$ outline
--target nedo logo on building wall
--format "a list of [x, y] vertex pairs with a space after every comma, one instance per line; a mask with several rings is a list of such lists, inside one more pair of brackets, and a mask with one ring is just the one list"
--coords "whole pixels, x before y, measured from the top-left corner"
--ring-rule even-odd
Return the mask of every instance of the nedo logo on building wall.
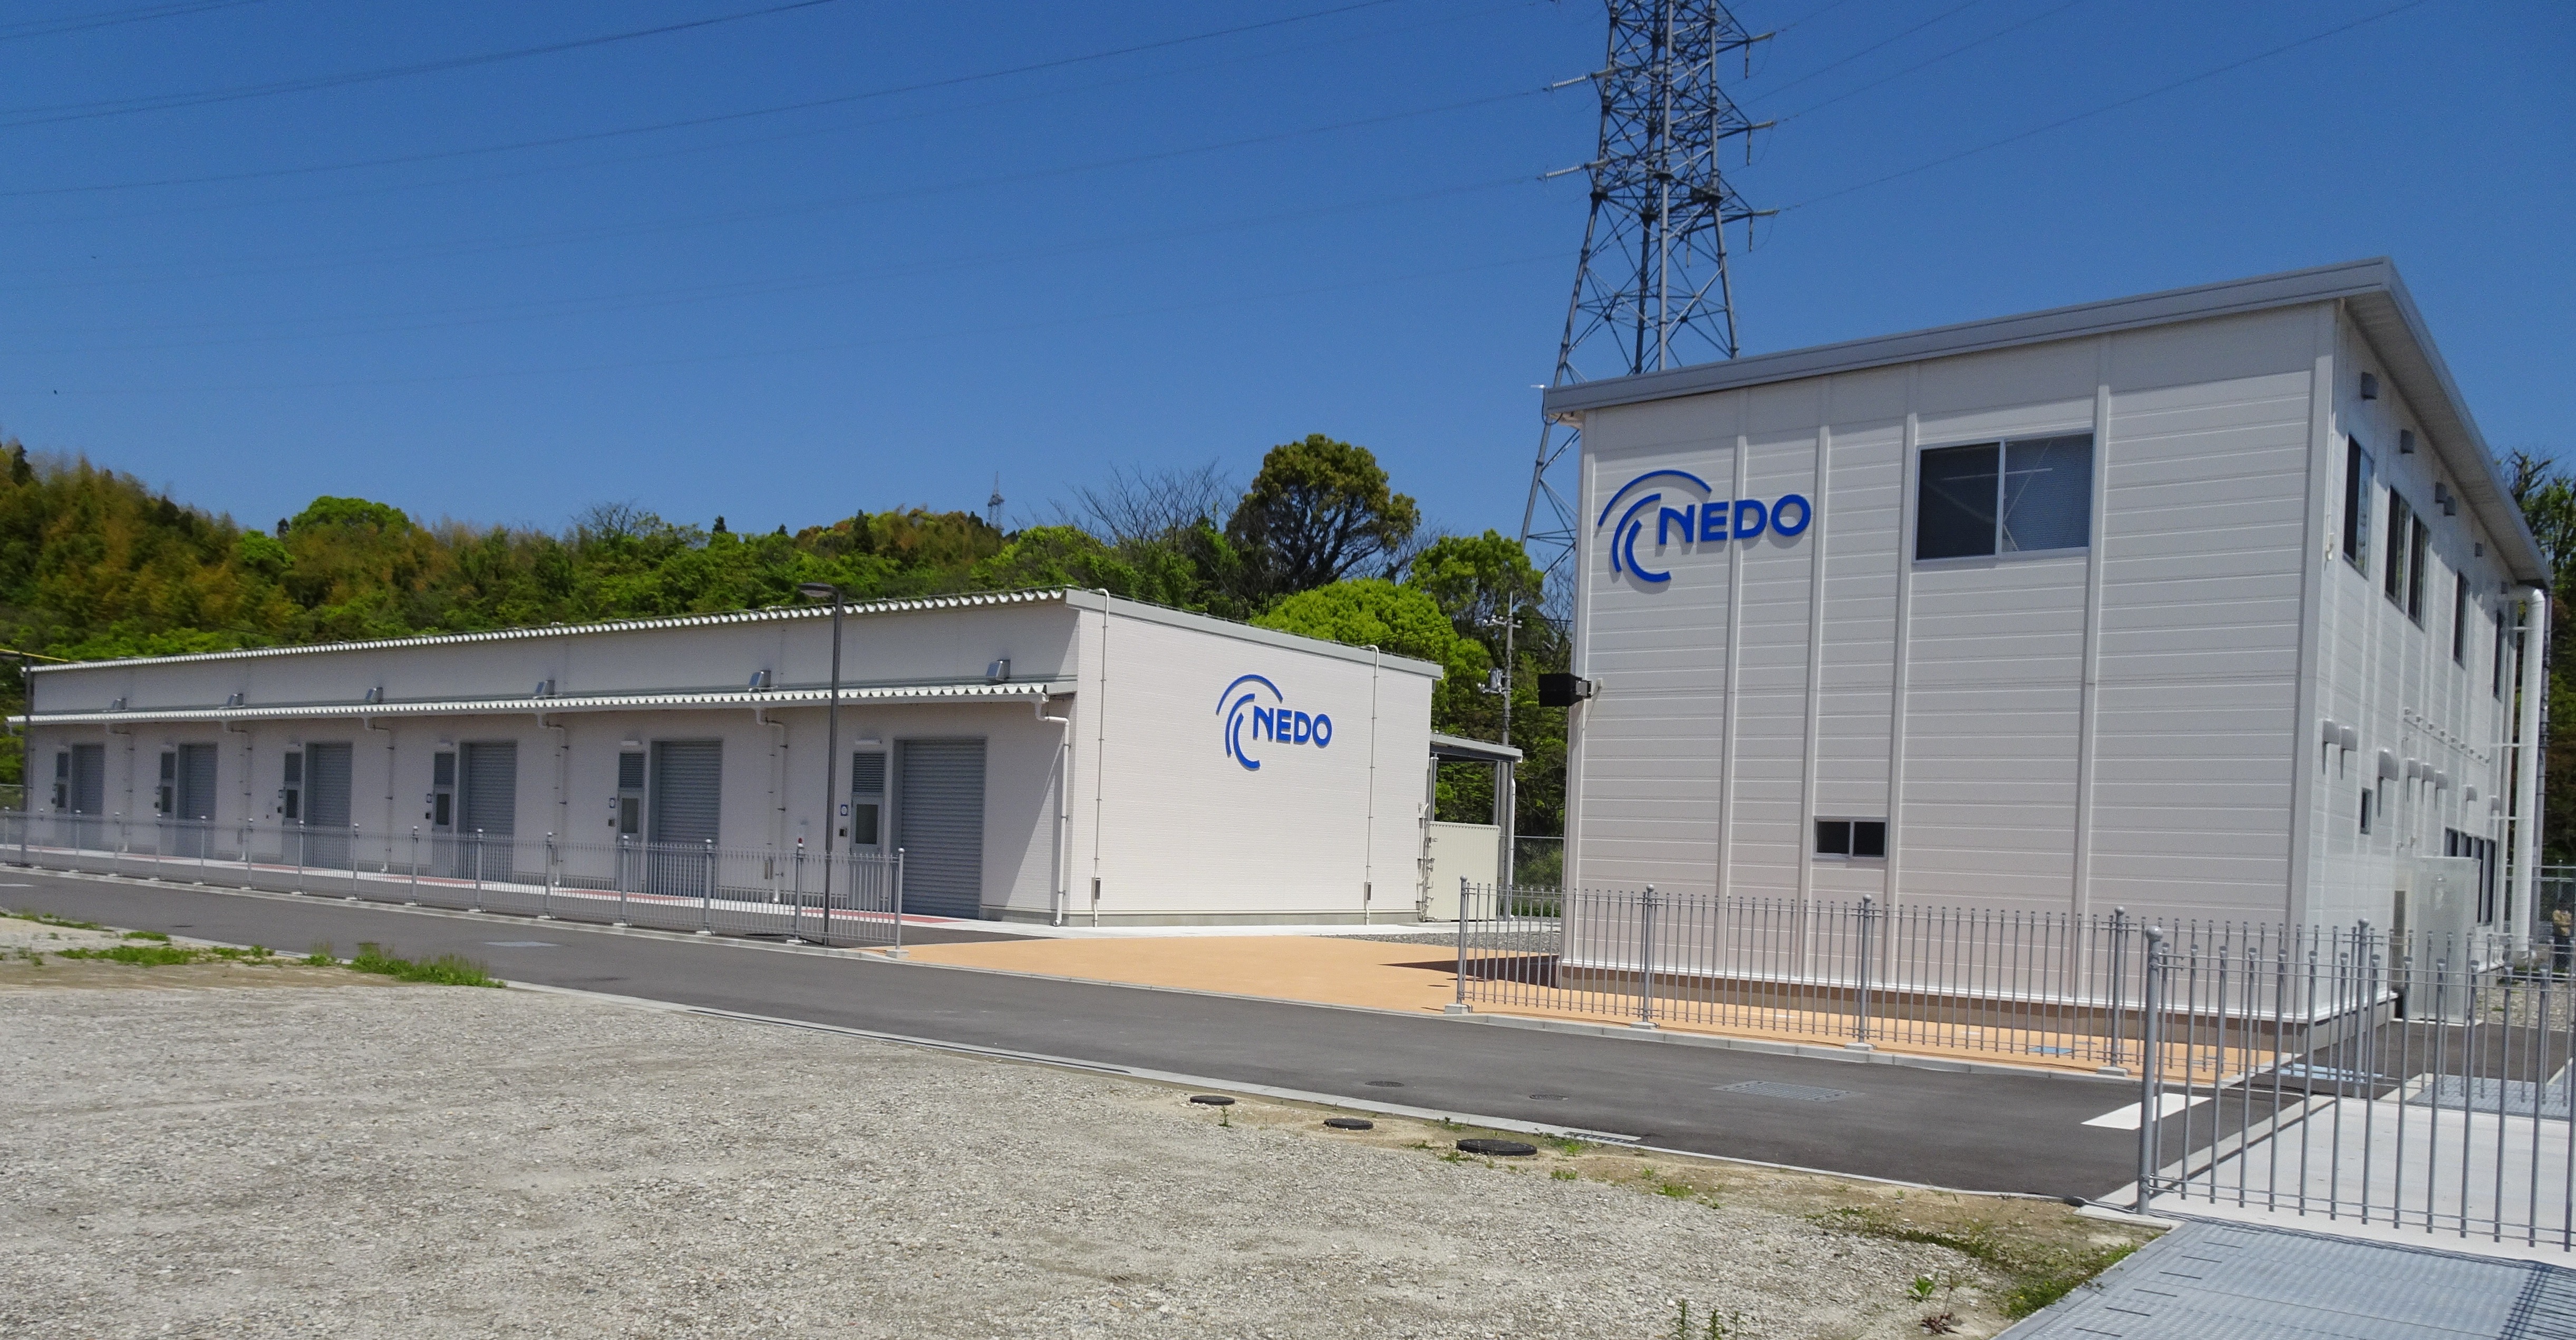
[[[1645, 567], [1635, 551], [1647, 528], [1646, 509], [1653, 508], [1654, 548], [1675, 546], [1694, 551], [1710, 550], [1731, 540], [1752, 540], [1767, 532], [1788, 538], [1801, 534], [1813, 520], [1812, 503], [1802, 495], [1790, 493], [1769, 504], [1754, 499], [1718, 500], [1708, 497], [1714, 491], [1706, 481], [1679, 469], [1658, 469], [1632, 478], [1610, 497], [1596, 521], [1596, 529], [1609, 532], [1610, 569], [1615, 574], [1624, 573], [1649, 586], [1669, 582], [1670, 572]], [[1634, 491], [1654, 480], [1671, 481], [1631, 500]], [[1683, 488], [1697, 492], [1697, 499], [1683, 500]], [[1615, 524], [1608, 518], [1626, 502]], [[1666, 503], [1668, 490], [1678, 506]]]
[[1252, 751], [1258, 745], [1329, 747], [1334, 727], [1328, 715], [1290, 709], [1277, 685], [1257, 673], [1238, 676], [1220, 695], [1217, 710], [1222, 719], [1223, 751], [1247, 771], [1259, 771], [1264, 764]]

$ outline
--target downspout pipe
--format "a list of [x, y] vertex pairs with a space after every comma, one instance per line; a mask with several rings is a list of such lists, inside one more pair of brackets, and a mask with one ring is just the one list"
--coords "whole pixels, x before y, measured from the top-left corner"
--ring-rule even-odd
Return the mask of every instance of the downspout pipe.
[[1037, 722], [1059, 726], [1054, 773], [1056, 798], [1050, 880], [1051, 924], [1060, 928], [1066, 924], [1068, 895], [1066, 839], [1070, 822], [1070, 715], [1052, 716], [1046, 713], [1048, 698], [1041, 693], [1033, 699], [1033, 706]]
[[2519, 750], [2513, 830], [2513, 935], [2516, 948], [2525, 947], [2537, 908], [2535, 897], [2540, 831], [2540, 779], [2543, 763], [2540, 746], [2543, 705], [2547, 690], [2545, 662], [2548, 644], [2549, 592], [2543, 587], [2526, 590], [2519, 711], [2515, 737]]
[[360, 718], [360, 726], [363, 731], [383, 735], [386, 754], [385, 828], [388, 856], [388, 869], [391, 869], [392, 836], [398, 824], [396, 809], [396, 741], [393, 729], [376, 725], [371, 717]]

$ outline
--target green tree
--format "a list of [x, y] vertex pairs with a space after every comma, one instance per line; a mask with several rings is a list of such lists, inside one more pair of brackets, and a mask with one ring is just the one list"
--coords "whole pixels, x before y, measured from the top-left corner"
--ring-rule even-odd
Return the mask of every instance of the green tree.
[[[2570, 581], [2576, 581], [2576, 480], [2550, 457], [2532, 449], [2518, 449], [2502, 459], [2510, 493], [2519, 506], [2549, 568], [2550, 630], [2546, 650], [2547, 690], [2544, 709], [2552, 722], [2576, 720], [2576, 677], [2570, 670], [2569, 652], [2576, 651], [2576, 629], [2571, 629]], [[2576, 749], [2554, 749], [2543, 753], [2541, 846], [2543, 864], [2576, 863]]]
[[1375, 560], [1393, 572], [1390, 560], [1420, 524], [1415, 500], [1391, 491], [1387, 474], [1369, 450], [1317, 434], [1272, 448], [1228, 522], [1225, 534], [1246, 553], [1250, 598], [1259, 603], [1341, 581]]

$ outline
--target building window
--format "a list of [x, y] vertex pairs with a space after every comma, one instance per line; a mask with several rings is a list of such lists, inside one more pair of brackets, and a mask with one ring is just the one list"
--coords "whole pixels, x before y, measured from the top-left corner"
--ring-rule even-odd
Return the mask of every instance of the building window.
[[2502, 608], [2490, 610], [2493, 627], [2493, 654], [2491, 694], [2500, 700], [2504, 697], [2505, 676], [2507, 653], [2506, 620]]
[[2453, 659], [2455, 663], [2466, 668], [2466, 622], [2469, 603], [2469, 580], [2465, 574], [2455, 574], [2455, 594], [2451, 634]]
[[882, 843], [881, 818], [884, 805], [887, 755], [879, 751], [863, 751], [852, 754], [851, 793], [847, 822], [843, 825], [841, 834], [854, 847], [874, 847]]
[[2373, 803], [2375, 796], [2375, 788], [2365, 787], [2360, 793], [2359, 804], [2358, 827], [2360, 833], [2366, 835], [2372, 832]]
[[2409, 575], [2409, 549], [2406, 542], [2412, 522], [2412, 508], [2393, 487], [2388, 490], [2387, 527], [2388, 541], [2383, 563], [2383, 590], [2389, 600], [2403, 604]]
[[2343, 555], [2353, 566], [2367, 570], [2367, 541], [2370, 525], [2368, 504], [2373, 495], [2371, 458], [2356, 438], [2348, 438], [2346, 487], [2344, 500]]
[[1816, 823], [1816, 854], [1822, 856], [1871, 859], [1884, 858], [1886, 854], [1886, 824], [1885, 820], [1819, 819]]
[[2412, 522], [2409, 549], [2406, 608], [2409, 618], [2421, 627], [2424, 621], [2424, 602], [2425, 570], [2429, 541], [2429, 528], [2419, 517]]
[[2083, 434], [1929, 449], [1921, 453], [1918, 473], [1917, 560], [1927, 560], [2083, 549], [2090, 543], [2092, 469], [2092, 436]]

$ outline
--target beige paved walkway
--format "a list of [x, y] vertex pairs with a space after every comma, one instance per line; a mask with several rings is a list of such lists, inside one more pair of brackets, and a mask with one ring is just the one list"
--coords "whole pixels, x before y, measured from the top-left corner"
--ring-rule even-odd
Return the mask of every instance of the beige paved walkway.
[[[1455, 999], [1455, 955], [1450, 943], [1437, 939], [1405, 944], [1322, 936], [1194, 936], [1099, 939], [1053, 939], [920, 945], [907, 951], [913, 960], [1064, 978], [1166, 987], [1327, 1004], [1436, 1014]], [[2099, 1061], [2034, 1054], [2016, 1047], [1944, 1046], [1920, 1040], [1877, 1040], [1876, 1050], [1993, 1064], [2091, 1072]], [[1835, 1023], [1786, 1011], [1770, 1011], [1780, 1028], [1663, 1021], [1667, 1031], [1760, 1039], [1811, 1046], [1838, 1047]], [[1538, 1006], [1479, 1004], [1476, 1012], [1615, 1025], [1624, 1021], [1604, 1015]]]

